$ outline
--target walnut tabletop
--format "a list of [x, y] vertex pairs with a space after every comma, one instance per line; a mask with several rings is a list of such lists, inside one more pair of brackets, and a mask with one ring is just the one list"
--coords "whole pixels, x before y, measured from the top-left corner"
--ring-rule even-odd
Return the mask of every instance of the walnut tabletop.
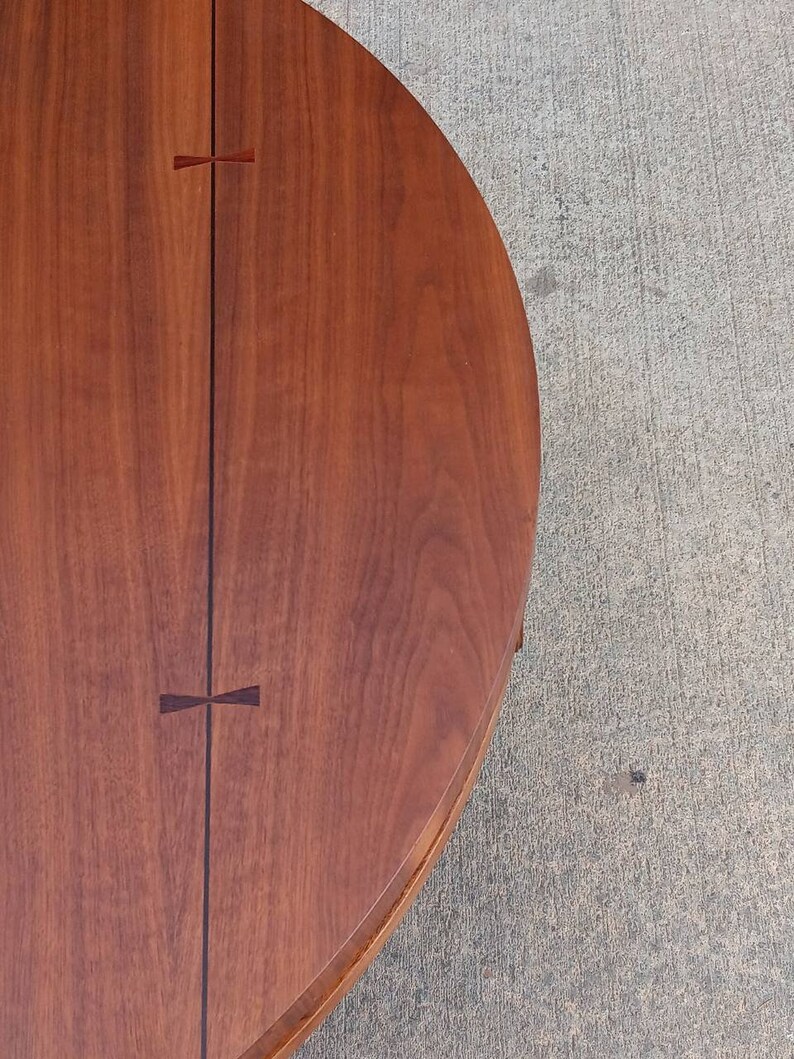
[[416, 100], [360, 46], [299, 0], [64, 0], [47, 6], [23, 0], [0, 6], [0, 241], [0, 601], [3, 740], [0, 746], [0, 1054], [5, 1059], [269, 1059], [288, 1055], [371, 961], [422, 883], [457, 819], [489, 740], [520, 633], [534, 536], [539, 470], [538, 406], [532, 350], [521, 298], [500, 236], [464, 166]]

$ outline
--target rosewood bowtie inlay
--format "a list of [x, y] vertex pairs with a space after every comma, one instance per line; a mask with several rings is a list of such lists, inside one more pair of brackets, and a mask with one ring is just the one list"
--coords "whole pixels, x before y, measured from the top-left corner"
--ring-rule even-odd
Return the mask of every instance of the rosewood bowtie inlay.
[[197, 156], [175, 155], [173, 161], [173, 166], [175, 170], [199, 165], [215, 163], [255, 163], [255, 149], [251, 148], [247, 150], [225, 155], [203, 156]]
[[182, 710], [212, 703], [217, 704], [228, 704], [250, 706], [260, 706], [260, 690], [258, 685], [218, 695], [208, 696], [194, 696], [167, 694], [160, 695], [160, 713], [178, 712]]
[[373, 959], [430, 871], [459, 815], [489, 742], [521, 627], [534, 535], [539, 469], [538, 404], [532, 350], [520, 293], [494, 222], [461, 161], [419, 105], [374, 58], [300, 0], [135, 0], [78, 0], [44, 5], [20, 0], [0, 5], [0, 646], [0, 1059], [285, 1059]]

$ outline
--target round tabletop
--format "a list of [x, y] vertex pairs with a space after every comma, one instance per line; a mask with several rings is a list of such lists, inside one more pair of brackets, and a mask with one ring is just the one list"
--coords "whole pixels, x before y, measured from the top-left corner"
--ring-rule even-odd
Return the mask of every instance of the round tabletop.
[[457, 818], [487, 746], [520, 632], [534, 535], [539, 473], [538, 405], [531, 345], [520, 294], [496, 227], [462, 163], [416, 100], [362, 47], [300, 1], [81, 0], [48, 8], [22, 0], [0, 9], [2, 320], [0, 411], [0, 591], [3, 742], [0, 751], [0, 1050], [5, 1059], [262, 1059], [289, 1054], [376, 954], [428, 872]]

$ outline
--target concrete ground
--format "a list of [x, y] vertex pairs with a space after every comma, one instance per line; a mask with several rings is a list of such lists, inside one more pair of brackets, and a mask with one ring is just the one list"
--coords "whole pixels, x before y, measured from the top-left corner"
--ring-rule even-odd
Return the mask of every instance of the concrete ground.
[[501, 722], [479, 784], [446, 853], [404, 923], [361, 982], [299, 1054], [302, 1059], [518, 1059], [572, 1056], [583, 1059], [789, 1059], [793, 1054], [791, 737], [794, 619], [792, 236], [794, 217], [793, 85], [794, 13], [789, 0], [582, 0], [315, 0], [315, 4], [378, 55], [422, 101], [455, 145], [496, 215], [522, 286], [536, 344], [543, 406], [544, 479], [534, 584], [527, 613], [526, 647], [517, 659]]

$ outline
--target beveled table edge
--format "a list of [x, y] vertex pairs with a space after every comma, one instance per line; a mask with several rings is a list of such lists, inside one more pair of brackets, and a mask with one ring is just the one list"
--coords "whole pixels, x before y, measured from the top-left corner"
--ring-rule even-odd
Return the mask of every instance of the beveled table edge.
[[[269, 1030], [245, 1051], [238, 1059], [288, 1059], [351, 989], [380, 952], [404, 916], [438, 860], [459, 819], [477, 779], [498, 720], [517, 647], [520, 643], [530, 579], [528, 575], [508, 646], [480, 721], [457, 771], [433, 816], [399, 871], [337, 956]], [[534, 549], [534, 532], [529, 564]]]

